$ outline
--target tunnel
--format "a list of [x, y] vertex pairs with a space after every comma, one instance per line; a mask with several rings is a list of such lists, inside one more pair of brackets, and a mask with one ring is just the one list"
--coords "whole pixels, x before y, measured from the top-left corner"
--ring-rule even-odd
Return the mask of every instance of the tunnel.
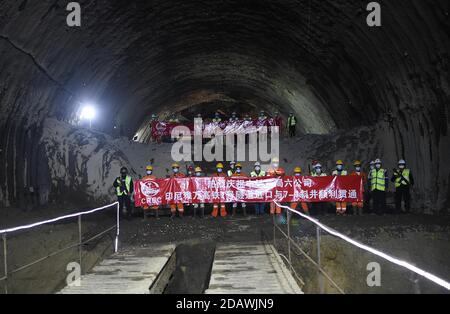
[[[112, 146], [109, 139], [120, 129], [121, 136], [146, 144], [142, 135], [153, 113], [164, 119], [175, 113], [188, 120], [200, 113], [211, 116], [218, 109], [227, 117], [233, 111], [253, 115], [264, 109], [270, 116], [278, 110], [285, 119], [292, 111], [298, 118], [299, 132], [313, 141], [307, 148], [331, 163], [337, 158], [361, 158], [366, 164], [375, 157], [381, 158], [389, 169], [401, 158], [405, 158], [418, 179], [414, 192], [417, 211], [437, 213], [448, 210], [450, 192], [449, 139], [449, 51], [448, 47], [449, 5], [446, 0], [380, 1], [382, 21], [381, 27], [368, 27], [367, 1], [315, 1], [309, 0], [287, 1], [176, 1], [137, 1], [109, 0], [81, 1], [81, 27], [67, 26], [67, 1], [4, 0], [0, 4], [0, 203], [6, 207], [28, 201], [30, 190], [39, 190], [40, 201], [57, 201], [63, 193], [87, 195], [96, 201], [108, 198], [99, 192], [120, 163], [129, 162], [125, 153]], [[98, 114], [92, 129], [80, 127], [79, 115], [85, 103], [96, 103]]]
[[[309, 253], [349, 293], [449, 293], [413, 273], [343, 242], [300, 217], [284, 212], [257, 216], [251, 204], [244, 213], [226, 217], [210, 217], [211, 203], [202, 221], [188, 210], [184, 217], [170, 214], [170, 208], [147, 215], [137, 204], [132, 218], [110, 211], [84, 219], [54, 222], [30, 233], [3, 232], [5, 228], [102, 206], [115, 206], [119, 193], [114, 183], [125, 166], [135, 182], [143, 177], [150, 165], [157, 179], [169, 178], [175, 161], [183, 173], [191, 166], [200, 166], [209, 177], [221, 161], [228, 170], [230, 160], [173, 160], [174, 138], [155, 141], [151, 134], [155, 117], [165, 123], [176, 118], [181, 125], [190, 125], [197, 116], [211, 121], [217, 113], [226, 121], [236, 115], [255, 119], [262, 114], [271, 120], [280, 117], [284, 124], [279, 139], [279, 163], [290, 177], [300, 165], [306, 177], [319, 161], [329, 175], [340, 160], [350, 172], [358, 159], [367, 173], [371, 161], [380, 159], [390, 178], [402, 159], [415, 178], [411, 191], [411, 211], [404, 215], [395, 212], [396, 183], [392, 179], [386, 194], [388, 215], [337, 215], [334, 201], [329, 203], [328, 213], [317, 218], [346, 235], [419, 266], [443, 278], [449, 278], [450, 140], [449, 1], [441, 0], [133, 0], [0, 0], [0, 246], [0, 290], [22, 293], [54, 293], [66, 286], [66, 262], [79, 261], [85, 271], [100, 267], [97, 275], [115, 279], [117, 264], [127, 269], [128, 279], [135, 285], [143, 277], [154, 276], [154, 290], [164, 294], [213, 293], [234, 285], [227, 281], [237, 269], [254, 281], [235, 293], [260, 288], [260, 276], [285, 273], [306, 293], [337, 293], [336, 286], [320, 282], [317, 269], [275, 230], [286, 231], [300, 250]], [[365, 281], [367, 264], [376, 261], [387, 270], [386, 285], [372, 289]], [[34, 264], [25, 272], [8, 279], [7, 265], [19, 267], [19, 261], [39, 259], [43, 251], [52, 262], [43, 266]], [[296, 134], [292, 137], [285, 128], [290, 116], [297, 117]], [[65, 242], [78, 241], [73, 250], [54, 257], [51, 252], [61, 252]], [[245, 173], [252, 172], [255, 160], [241, 160]], [[290, 255], [298, 252], [294, 264]], [[93, 236], [94, 242], [82, 243]], [[276, 268], [268, 268], [275, 259]], [[300, 274], [294, 281], [294, 269]], [[121, 229], [119, 253], [119, 220]]]

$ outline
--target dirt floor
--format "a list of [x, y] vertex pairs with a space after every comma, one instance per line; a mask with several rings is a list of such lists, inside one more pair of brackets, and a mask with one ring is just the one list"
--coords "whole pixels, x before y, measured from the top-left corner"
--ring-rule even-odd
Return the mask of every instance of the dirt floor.
[[[325, 224], [355, 239], [395, 256], [402, 258], [446, 279], [450, 279], [450, 249], [450, 215], [433, 216], [429, 215], [391, 215], [337, 216], [330, 214], [317, 217]], [[236, 217], [212, 218], [209, 213], [203, 218], [190, 216], [192, 212], [188, 209], [185, 217], [170, 219], [167, 211], [157, 218], [149, 214], [145, 219], [138, 210], [130, 220], [122, 219], [121, 226], [120, 244], [122, 248], [145, 247], [157, 243], [173, 243], [189, 245], [203, 243], [212, 249], [204, 254], [209, 256], [216, 243], [227, 243], [273, 241], [273, 218], [268, 215], [256, 217], [249, 208], [250, 215], [244, 217], [239, 213]], [[333, 237], [324, 235], [322, 239], [322, 258], [324, 266], [345, 288], [346, 292], [357, 293], [382, 293], [415, 292], [414, 287], [410, 285], [396, 285], [390, 280], [386, 280], [383, 288], [369, 290], [365, 284], [366, 261], [380, 261], [389, 276], [395, 278], [394, 274], [400, 272], [378, 259], [361, 252]], [[8, 242], [9, 253], [8, 260], [10, 267], [18, 266], [72, 243], [76, 243], [78, 238], [77, 225], [74, 221], [39, 228], [31, 233], [20, 234], [11, 238]], [[37, 293], [49, 293], [57, 291], [64, 284], [67, 273], [66, 267], [67, 263], [78, 259], [78, 250], [75, 248], [57, 257], [53, 257], [20, 274], [14, 275], [10, 283], [10, 292]], [[0, 228], [19, 225], [57, 216], [75, 210], [63, 211], [53, 208], [26, 213], [11, 208], [1, 212]], [[311, 223], [301, 219], [293, 219], [291, 231], [297, 242], [316, 259], [315, 235], [316, 230]], [[88, 270], [98, 261], [112, 253], [112, 235], [108, 235], [101, 240], [85, 246], [83, 250], [84, 269]], [[83, 227], [83, 238], [85, 239], [109, 226], [114, 224], [114, 213], [87, 218]], [[307, 292], [318, 292], [316, 269], [307, 266], [306, 260], [299, 258], [295, 267], [303, 279], [309, 280], [310, 284], [303, 289]], [[430, 288], [422, 282], [421, 292], [443, 292], [437, 289]], [[284, 253], [283, 242], [279, 240], [277, 248]], [[327, 292], [337, 292], [331, 287], [327, 286]], [[281, 221], [277, 221], [283, 229], [287, 226]], [[191, 257], [182, 263], [192, 264]], [[409, 278], [409, 273], [401, 276]], [[277, 238], [281, 239], [281, 235], [277, 233]], [[174, 292], [178, 287], [172, 287]]]

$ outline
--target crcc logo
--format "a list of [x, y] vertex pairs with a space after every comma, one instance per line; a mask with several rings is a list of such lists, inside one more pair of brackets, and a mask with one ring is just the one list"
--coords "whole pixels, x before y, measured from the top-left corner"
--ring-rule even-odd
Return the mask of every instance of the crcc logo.
[[160, 191], [160, 188], [158, 183], [153, 181], [141, 181], [140, 184], [140, 186], [142, 194], [149, 198], [156, 196]]

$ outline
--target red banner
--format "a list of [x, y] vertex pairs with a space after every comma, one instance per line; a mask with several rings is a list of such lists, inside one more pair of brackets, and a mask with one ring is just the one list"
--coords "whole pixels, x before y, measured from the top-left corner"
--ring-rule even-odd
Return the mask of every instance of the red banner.
[[198, 203], [223, 203], [244, 202], [248, 203], [269, 202], [276, 200], [280, 202], [333, 202], [337, 201], [348, 202], [363, 201], [363, 184], [361, 176], [335, 176], [313, 177], [308, 176], [294, 177], [287, 176], [281, 178], [267, 177], [257, 178], [235, 177], [200, 177], [141, 180], [135, 182], [135, 206], [140, 207], [147, 202], [148, 206], [181, 203], [187, 204]]
[[[228, 121], [224, 121], [217, 123], [211, 122], [203, 123], [202, 125], [203, 137], [208, 138], [213, 134], [217, 134], [221, 132], [223, 135], [232, 134], [245, 134], [254, 133], [262, 130], [263, 127], [268, 127], [275, 126], [282, 127], [282, 122], [280, 118], [275, 119], [273, 118], [269, 118], [265, 119], [257, 119], [246, 121], [247, 120]], [[193, 136], [194, 128], [194, 123], [186, 124], [158, 121], [153, 121], [151, 124], [151, 136], [155, 139], [163, 137], [170, 137], [173, 129], [178, 126], [184, 126], [188, 128]]]

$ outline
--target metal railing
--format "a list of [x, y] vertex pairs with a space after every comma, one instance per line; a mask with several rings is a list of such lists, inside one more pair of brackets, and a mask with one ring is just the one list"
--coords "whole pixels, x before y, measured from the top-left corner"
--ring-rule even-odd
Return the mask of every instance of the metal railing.
[[[281, 205], [279, 202], [275, 201], [276, 205], [287, 210], [287, 232], [285, 232], [277, 225], [275, 215], [273, 215], [273, 236], [274, 246], [276, 246], [276, 232], [277, 230], [286, 238], [287, 242], [288, 257], [286, 259], [292, 272], [294, 273], [296, 277], [299, 277], [293, 268], [292, 259], [292, 253], [297, 254], [292, 248], [292, 245], [302, 255], [317, 268], [318, 273], [319, 289], [320, 293], [324, 293], [323, 277], [329, 281], [333, 287], [335, 287], [339, 293], [344, 294], [344, 291], [321, 266], [321, 230], [322, 230], [359, 248], [382, 258], [392, 263], [407, 269], [411, 271], [413, 275], [419, 275], [444, 288], [450, 291], [450, 283], [405, 261], [398, 259], [380, 251], [358, 242], [321, 223], [316, 219], [302, 213], [287, 206]], [[307, 254], [294, 240], [291, 235], [291, 220], [292, 212], [303, 218], [315, 224], [316, 228], [317, 256], [317, 260], [316, 261]]]
[[[14, 274], [46, 260], [54, 256], [62, 253], [73, 248], [78, 247], [78, 255], [80, 270], [82, 266], [82, 253], [83, 245], [92, 241], [115, 229], [116, 231], [114, 242], [114, 252], [117, 253], [119, 244], [120, 224], [119, 202], [115, 202], [111, 204], [84, 212], [80, 212], [68, 215], [62, 216], [56, 218], [27, 225], [1, 230], [0, 233], [3, 244], [3, 271], [4, 275], [0, 278], [0, 282], [4, 281], [4, 290], [5, 294], [8, 294], [8, 279]], [[42, 257], [31, 262], [11, 270], [8, 267], [8, 235], [17, 231], [28, 230], [40, 226], [57, 222], [77, 217], [78, 231], [78, 242], [52, 252]], [[87, 215], [112, 208], [116, 208], [116, 224], [104, 230], [85, 240], [82, 239], [82, 216]]]

